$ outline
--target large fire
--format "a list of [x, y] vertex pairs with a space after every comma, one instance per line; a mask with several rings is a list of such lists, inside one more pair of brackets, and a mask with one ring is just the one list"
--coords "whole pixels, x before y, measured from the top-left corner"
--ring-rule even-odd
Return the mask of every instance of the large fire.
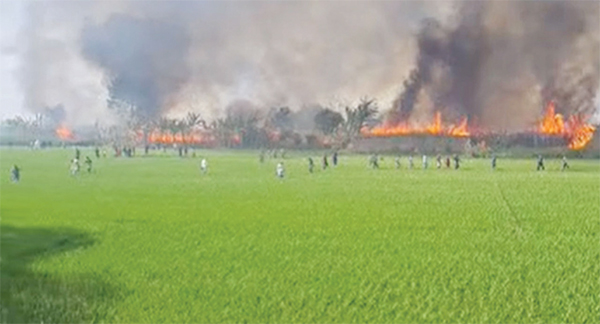
[[466, 137], [470, 136], [467, 123], [467, 118], [463, 117], [457, 125], [443, 125], [442, 120], [442, 116], [440, 112], [436, 112], [432, 122], [426, 125], [414, 125], [406, 122], [393, 125], [385, 124], [374, 128], [370, 130], [363, 130], [362, 132], [365, 136], [388, 137], [396, 136], [419, 135], [450, 136], [451, 137]]
[[61, 140], [65, 141], [68, 140], [73, 140], [74, 138], [73, 134], [71, 131], [71, 130], [64, 126], [59, 126], [55, 131], [56, 136]]
[[591, 141], [595, 130], [595, 127], [585, 122], [585, 118], [580, 115], [572, 115], [565, 121], [563, 116], [555, 112], [555, 102], [549, 102], [545, 115], [538, 127], [538, 132], [542, 134], [562, 136], [566, 138], [569, 142], [568, 147], [573, 150], [581, 150]]
[[205, 145], [212, 144], [215, 140], [214, 135], [198, 132], [194, 132], [185, 134], [166, 132], [154, 131], [149, 134], [148, 139], [149, 143], [160, 144], [198, 144]]
[[[593, 125], [586, 123], [586, 118], [582, 115], [573, 115], [566, 119], [561, 114], [557, 114], [555, 110], [555, 103], [550, 101], [543, 118], [536, 127], [534, 132], [542, 135], [557, 136], [564, 137], [568, 142], [568, 147], [573, 150], [581, 150], [590, 142], [596, 129]], [[390, 137], [401, 136], [424, 135], [455, 137], [468, 137], [472, 135], [467, 123], [467, 118], [463, 116], [457, 125], [444, 125], [442, 121], [442, 116], [440, 112], [436, 112], [431, 123], [424, 125], [417, 125], [407, 122], [403, 122], [395, 124], [386, 123], [371, 129], [364, 128], [361, 132], [365, 137]], [[480, 129], [477, 133], [486, 133]]]

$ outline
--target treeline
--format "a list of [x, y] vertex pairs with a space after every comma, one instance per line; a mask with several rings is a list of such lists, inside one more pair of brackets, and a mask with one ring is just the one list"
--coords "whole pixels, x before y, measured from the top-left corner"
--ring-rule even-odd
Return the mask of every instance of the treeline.
[[182, 118], [150, 117], [139, 113], [134, 107], [111, 103], [119, 115], [121, 123], [105, 127], [98, 123], [92, 127], [73, 129], [73, 139], [67, 140], [56, 137], [55, 128], [62, 124], [56, 117], [39, 114], [30, 119], [19, 117], [2, 121], [3, 142], [7, 142], [7, 136], [12, 138], [12, 142], [28, 142], [36, 139], [78, 142], [87, 144], [124, 146], [149, 145], [165, 146], [172, 144], [180, 144], [189, 146], [234, 147], [247, 148], [294, 147], [320, 147], [329, 146], [344, 147], [354, 138], [359, 135], [362, 127], [379, 123], [377, 118], [378, 110], [375, 100], [364, 99], [354, 106], [346, 106], [341, 113], [326, 107], [313, 107], [294, 111], [288, 107], [275, 107], [267, 110], [258, 108], [246, 102], [238, 102], [228, 106], [223, 116], [209, 122], [196, 112], [190, 112]]

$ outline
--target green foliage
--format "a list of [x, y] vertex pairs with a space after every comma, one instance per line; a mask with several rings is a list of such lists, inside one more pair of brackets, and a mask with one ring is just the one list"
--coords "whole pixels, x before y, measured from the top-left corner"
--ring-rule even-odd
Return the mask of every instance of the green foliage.
[[314, 116], [314, 121], [317, 129], [324, 134], [328, 135], [334, 133], [338, 126], [344, 122], [344, 118], [340, 113], [333, 111], [329, 109], [322, 109]]
[[305, 154], [286, 158], [286, 178], [281, 181], [274, 176], [276, 159], [258, 163], [257, 153], [201, 151], [197, 155], [209, 158], [210, 171], [202, 177], [198, 169], [199, 159], [153, 157], [122, 159], [109, 158], [93, 161], [96, 172], [73, 178], [67, 174], [71, 150], [38, 151], [2, 150], [0, 160], [3, 166], [22, 165], [22, 183], [10, 184], [8, 170], [0, 175], [2, 228], [2, 321], [7, 322], [281, 322], [353, 322], [406, 323], [431, 322], [512, 323], [597, 322], [600, 304], [600, 269], [599, 216], [600, 168], [596, 162], [571, 159], [569, 171], [561, 173], [559, 160], [546, 160], [547, 172], [535, 172], [535, 160], [498, 160], [499, 170], [492, 171], [488, 160], [464, 159], [459, 170], [407, 170], [405, 157], [400, 170], [394, 169], [394, 158], [384, 157], [379, 170], [367, 169], [367, 156], [341, 156], [338, 167], [308, 174]]

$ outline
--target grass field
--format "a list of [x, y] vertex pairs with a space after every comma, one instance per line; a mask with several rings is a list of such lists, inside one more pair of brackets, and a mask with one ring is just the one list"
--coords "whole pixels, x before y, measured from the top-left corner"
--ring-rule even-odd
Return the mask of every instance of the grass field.
[[[600, 166], [598, 161], [572, 160], [569, 172], [559, 172], [559, 161], [546, 161], [547, 171], [535, 172], [535, 160], [499, 160], [499, 169], [492, 173], [488, 160], [465, 160], [460, 170], [408, 169], [394, 170], [391, 156], [383, 160], [381, 170], [368, 170], [366, 156], [341, 156], [338, 168], [308, 174], [305, 156], [292, 152], [286, 162], [287, 176], [282, 182], [274, 177], [276, 160], [269, 159], [261, 165], [255, 152], [200, 152], [208, 156], [210, 173], [203, 178], [198, 171], [199, 159], [171, 157], [108, 158], [95, 161], [95, 173], [72, 178], [68, 173], [68, 161], [73, 155], [73, 150], [28, 151], [0, 150], [0, 175], [2, 322], [11, 322], [303, 322], [461, 322], [510, 323], [598, 322], [600, 311]], [[22, 182], [11, 185], [8, 172], [13, 162], [22, 166]], [[84, 148], [82, 156], [93, 154]]]

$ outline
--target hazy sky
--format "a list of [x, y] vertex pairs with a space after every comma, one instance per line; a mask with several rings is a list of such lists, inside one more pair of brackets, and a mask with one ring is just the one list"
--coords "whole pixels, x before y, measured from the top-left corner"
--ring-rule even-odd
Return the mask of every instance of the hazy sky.
[[[192, 74], [187, 81], [188, 85], [174, 91], [179, 97], [165, 97], [165, 106], [179, 101], [182, 110], [200, 106], [205, 116], [211, 113], [210, 105], [221, 111], [231, 98], [253, 96], [256, 102], [266, 106], [289, 105], [297, 108], [303, 103], [313, 104], [346, 99], [354, 100], [364, 96], [372, 96], [379, 100], [381, 108], [385, 110], [401, 90], [403, 82], [414, 64], [417, 51], [413, 35], [422, 18], [431, 16], [443, 20], [453, 8], [450, 1], [390, 1], [369, 3], [357, 1], [328, 1], [324, 4], [311, 1], [282, 3], [268, 2], [217, 2], [181, 1], [168, 3], [156, 1], [48, 1], [0, 0], [0, 119], [29, 114], [36, 109], [64, 104], [72, 120], [90, 121], [109, 112], [106, 106], [107, 91], [102, 71], [80, 49], [79, 38], [85, 24], [100, 24], [116, 13], [128, 12], [131, 17], [145, 16], [160, 19], [172, 16], [187, 22], [193, 41], [189, 47], [190, 57], [185, 59]], [[600, 98], [596, 97], [597, 119], [600, 121]], [[161, 45], [150, 42], [140, 43], [142, 48]], [[180, 107], [172, 104], [168, 110], [177, 112]], [[199, 96], [206, 102], [195, 106]], [[166, 51], [166, 57], [175, 57]]]
[[22, 1], [4, 0], [0, 2], [0, 119], [12, 117], [16, 115], [26, 113], [22, 107], [23, 99], [17, 79], [17, 71], [19, 62], [17, 53], [18, 49], [17, 38], [19, 30], [23, 23], [24, 11], [24, 5]]

